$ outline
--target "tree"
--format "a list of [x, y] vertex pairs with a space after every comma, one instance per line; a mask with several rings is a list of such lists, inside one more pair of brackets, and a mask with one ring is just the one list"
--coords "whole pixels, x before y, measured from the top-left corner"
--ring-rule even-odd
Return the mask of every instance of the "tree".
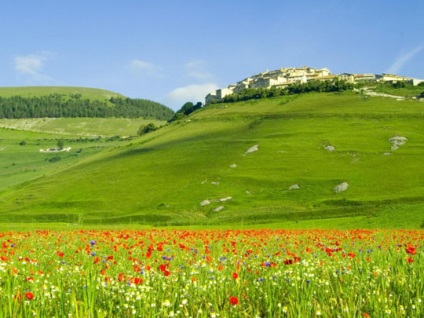
[[200, 102], [196, 102], [198, 103], [194, 104], [191, 102], [186, 102], [174, 115], [169, 121], [170, 122], [181, 119], [184, 117], [189, 115], [195, 111], [201, 108], [202, 108], [203, 104]]
[[63, 139], [59, 139], [57, 142], [57, 147], [60, 151], [61, 150], [64, 148], [64, 141]]
[[150, 123], [146, 125], [141, 125], [139, 129], [137, 134], [140, 136], [145, 134], [156, 130], [158, 128], [152, 123]]

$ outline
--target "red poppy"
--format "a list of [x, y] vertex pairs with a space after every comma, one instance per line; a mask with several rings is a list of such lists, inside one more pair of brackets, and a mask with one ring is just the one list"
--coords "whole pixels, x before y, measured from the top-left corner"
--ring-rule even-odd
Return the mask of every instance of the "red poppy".
[[235, 271], [232, 275], [233, 279], [237, 279], [239, 276]]
[[121, 282], [125, 280], [125, 274], [124, 273], [120, 273], [118, 276], [118, 281]]
[[56, 252], [57, 256], [58, 256], [62, 258], [64, 256], [64, 252], [58, 251]]
[[240, 302], [239, 301], [237, 297], [235, 296], [231, 296], [229, 300], [231, 305], [235, 306], [236, 305]]
[[34, 298], [34, 294], [31, 292], [26, 292], [25, 295], [26, 299], [31, 300]]
[[416, 253], [416, 248], [410, 245], [409, 244], [405, 250], [406, 252], [407, 253], [411, 255], [415, 255]]
[[140, 272], [141, 270], [141, 268], [137, 265], [133, 265], [133, 271], [136, 272]]

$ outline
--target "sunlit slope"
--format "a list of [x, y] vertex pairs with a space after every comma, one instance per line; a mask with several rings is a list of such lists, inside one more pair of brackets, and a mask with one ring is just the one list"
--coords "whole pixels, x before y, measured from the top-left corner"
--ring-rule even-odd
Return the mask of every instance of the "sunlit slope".
[[20, 87], [0, 87], [0, 96], [3, 97], [19, 96], [24, 97], [37, 97], [49, 95], [53, 94], [70, 95], [81, 94], [81, 97], [85, 99], [96, 100], [108, 100], [112, 97], [122, 97], [122, 98], [126, 97], [121, 94], [106, 90], [94, 88], [79, 87], [59, 86], [24, 86]]
[[[1, 194], [0, 221], [58, 221], [84, 224], [93, 223], [192, 224], [200, 223], [207, 224], [264, 223], [285, 221], [302, 222], [306, 220], [351, 218], [359, 226], [407, 226], [406, 222], [416, 222], [409, 227], [419, 227], [424, 220], [422, 209], [424, 205], [424, 175], [422, 159], [424, 154], [424, 104], [416, 101], [399, 101], [374, 97], [364, 100], [352, 93], [339, 94], [313, 94], [207, 107], [186, 120], [168, 126], [134, 140], [118, 148], [101, 153], [59, 174], [43, 178]], [[395, 136], [406, 137], [406, 143], [393, 151], [389, 139]], [[336, 193], [333, 188], [345, 181], [348, 185], [347, 191]]]

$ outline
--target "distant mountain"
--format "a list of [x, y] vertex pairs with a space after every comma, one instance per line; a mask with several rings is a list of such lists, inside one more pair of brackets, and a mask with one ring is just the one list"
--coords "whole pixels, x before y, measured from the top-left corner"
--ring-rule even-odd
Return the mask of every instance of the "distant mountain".
[[121, 94], [101, 89], [78, 87], [41, 87], [0, 87], [0, 118], [40, 118], [47, 117], [54, 118], [97, 117], [152, 118], [160, 120], [168, 120], [173, 116], [174, 112], [169, 108], [159, 103], [144, 99], [134, 99], [128, 98]]

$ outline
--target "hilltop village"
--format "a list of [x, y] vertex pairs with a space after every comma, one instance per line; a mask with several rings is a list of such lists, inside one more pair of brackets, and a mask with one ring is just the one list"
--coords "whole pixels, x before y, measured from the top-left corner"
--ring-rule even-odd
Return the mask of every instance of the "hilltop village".
[[342, 80], [353, 84], [371, 82], [397, 82], [401, 81], [411, 83], [417, 85], [424, 81], [417, 79], [391, 74], [372, 74], [368, 73], [362, 74], [352, 74], [348, 73], [336, 74], [332, 74], [328, 68], [323, 68], [317, 69], [305, 66], [300, 68], [282, 68], [272, 71], [266, 71], [252, 76], [230, 85], [226, 88], [219, 89], [209, 94], [205, 98], [205, 103], [209, 104], [214, 101], [220, 101], [226, 96], [235, 93], [239, 93], [245, 89], [252, 88], [260, 88], [283, 87], [295, 84], [302, 84], [311, 81], [323, 81]]

